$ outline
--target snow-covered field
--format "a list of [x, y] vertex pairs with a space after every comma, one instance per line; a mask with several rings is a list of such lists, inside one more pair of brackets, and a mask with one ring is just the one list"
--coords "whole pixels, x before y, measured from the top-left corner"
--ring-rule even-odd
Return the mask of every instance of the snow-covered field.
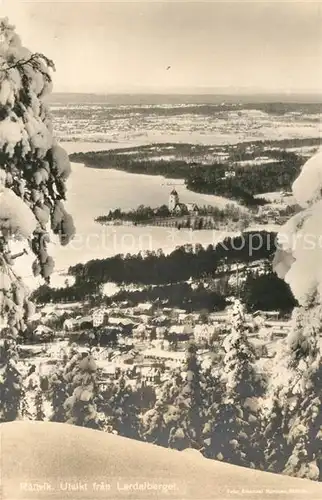
[[203, 458], [197, 451], [189, 450], [181, 452], [101, 432], [64, 424], [37, 422], [15, 422], [0, 425], [2, 500], [45, 500], [49, 499], [70, 500], [129, 499], [134, 500], [149, 499], [204, 500], [320, 500], [322, 496], [322, 484], [294, 478], [239, 467]]
[[231, 144], [242, 141], [312, 137], [320, 137], [322, 132], [322, 124], [319, 113], [314, 115], [290, 112], [276, 115], [254, 109], [232, 110], [215, 110], [210, 106], [207, 111], [205, 107], [201, 113], [195, 105], [190, 106], [191, 113], [188, 105], [176, 106], [171, 110], [171, 105], [167, 107], [171, 112], [164, 113], [164, 108], [156, 105], [112, 106], [101, 104], [91, 105], [79, 102], [78, 106], [55, 103], [51, 105], [55, 128], [55, 133], [60, 141], [82, 141], [124, 143], [134, 141], [137, 145], [156, 142], [179, 142], [209, 144]]

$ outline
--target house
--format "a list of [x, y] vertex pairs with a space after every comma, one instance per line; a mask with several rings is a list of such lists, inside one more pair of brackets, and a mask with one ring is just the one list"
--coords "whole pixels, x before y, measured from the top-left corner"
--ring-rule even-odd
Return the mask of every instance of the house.
[[93, 325], [92, 316], [84, 316], [86, 317], [82, 317], [77, 320], [77, 328], [80, 329], [92, 328]]
[[203, 324], [197, 324], [194, 328], [194, 337], [197, 343], [202, 342], [209, 342], [217, 332], [217, 328], [213, 325]]
[[156, 348], [164, 350], [169, 350], [170, 346], [170, 345], [169, 341], [161, 338], [153, 340], [148, 344], [150, 345], [154, 348]]
[[187, 202], [186, 207], [189, 213], [193, 214], [197, 214], [199, 211], [199, 210], [198, 206], [194, 203], [188, 203]]
[[185, 309], [175, 308], [174, 309], [170, 310], [174, 313], [178, 315], [182, 314], [186, 314], [186, 313]]
[[142, 356], [143, 355], [145, 359], [158, 360], [156, 361], [169, 360], [174, 361], [180, 364], [180, 363], [184, 361], [186, 356], [185, 352], [177, 351], [167, 351], [155, 348], [151, 348], [153, 349], [148, 349], [144, 351], [143, 350]]
[[75, 331], [77, 328], [78, 324], [77, 320], [72, 318], [69, 318], [65, 320], [63, 324], [63, 330], [66, 331]]
[[288, 332], [288, 330], [283, 328], [274, 327], [271, 329], [271, 333], [274, 339], [275, 338], [285, 338], [287, 336]]
[[151, 314], [153, 310], [153, 304], [148, 302], [144, 303], [139, 303], [134, 310], [135, 313], [138, 314], [143, 313], [147, 314]]
[[266, 319], [279, 319], [280, 315], [280, 311], [266, 311], [258, 310], [253, 313], [253, 317], [257, 317], [258, 316], [262, 317]]
[[225, 176], [223, 177], [228, 178], [234, 178], [236, 176], [236, 172], [234, 171], [225, 171]]
[[129, 320], [131, 319], [120, 317], [109, 317], [108, 321], [108, 325], [118, 326], [123, 327], [128, 327], [133, 325], [133, 321]]
[[167, 330], [164, 326], [160, 326], [156, 327], [156, 338], [159, 339], [163, 339], [165, 337]]
[[190, 316], [191, 320], [195, 322], [195, 323], [199, 321], [200, 321], [201, 317], [201, 314], [199, 313], [192, 313], [188, 316]]
[[169, 329], [169, 334], [172, 335], [180, 336], [184, 335], [185, 336], [189, 336], [193, 335], [193, 326], [189, 324], [185, 324], [181, 325], [172, 325]]
[[140, 317], [141, 322], [147, 325], [150, 323], [151, 318], [150, 316], [145, 314], [141, 314]]
[[97, 327], [102, 325], [105, 321], [107, 319], [107, 315], [105, 309], [101, 308], [100, 309], [94, 310], [92, 313], [92, 317], [93, 327]]
[[99, 371], [99, 374], [105, 376], [113, 376], [117, 367], [116, 364], [112, 363], [109, 361], [105, 359], [103, 360], [97, 359], [96, 361], [96, 365]]
[[162, 348], [165, 350], [171, 350], [170, 347], [170, 343], [169, 341], [164, 339], [163, 341], [162, 339]]
[[54, 338], [54, 333], [52, 329], [44, 325], [38, 325], [36, 329], [33, 332], [33, 340], [37, 340], [39, 342], [49, 342], [53, 340]]
[[44, 315], [42, 315], [41, 320], [42, 323], [45, 324], [50, 324], [54, 322], [59, 320], [59, 315], [55, 313], [57, 312], [52, 312], [52, 313]]
[[[45, 346], [41, 347], [38, 345], [19, 345], [19, 354], [21, 359], [22, 359], [39, 356], [44, 353], [44, 347]], [[2, 343], [1, 341], [0, 347], [2, 347]]]
[[209, 315], [209, 320], [214, 322], [217, 323], [227, 323], [229, 320], [229, 316], [228, 312], [222, 311], [220, 312], [214, 312]]
[[140, 339], [145, 339], [147, 335], [147, 329], [145, 325], [141, 324], [139, 325], [133, 329], [132, 334], [133, 334], [133, 338]]
[[55, 313], [56, 307], [56, 305], [52, 304], [48, 304], [41, 309], [41, 313], [44, 315], [49, 315]]
[[152, 319], [151, 324], [159, 326], [163, 326], [167, 324], [169, 322], [169, 318], [165, 315], [163, 314], [157, 317]]
[[169, 328], [167, 333], [165, 337], [169, 342], [185, 342], [190, 340], [193, 335], [193, 329], [192, 325], [186, 324], [184, 325], [174, 325]]
[[178, 317], [178, 322], [179, 320], [180, 324], [182, 324], [188, 321], [189, 321], [189, 317], [187, 313], [179, 313]]
[[267, 327], [275, 328], [283, 330], [287, 333], [290, 330], [291, 326], [291, 322], [289, 321], [281, 321], [271, 320], [266, 320], [263, 324]]
[[179, 215], [185, 212], [186, 212], [187, 209], [185, 204], [181, 203], [177, 203], [174, 209], [173, 208], [173, 212], [174, 212]]
[[145, 366], [147, 367], [142, 367], [141, 372], [142, 380], [146, 383], [152, 383], [152, 384], [161, 382], [161, 370], [154, 367]]

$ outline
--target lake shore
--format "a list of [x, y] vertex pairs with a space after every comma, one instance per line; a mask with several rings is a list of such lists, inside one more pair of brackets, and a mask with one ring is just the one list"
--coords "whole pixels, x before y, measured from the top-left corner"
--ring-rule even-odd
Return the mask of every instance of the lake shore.
[[[56, 237], [52, 235], [52, 241], [49, 245], [49, 252], [55, 260], [55, 269], [52, 279], [53, 286], [63, 286], [68, 268], [78, 263], [84, 263], [93, 259], [101, 259], [118, 254], [135, 254], [141, 251], [156, 251], [161, 248], [166, 255], [179, 246], [187, 244], [200, 244], [204, 246], [217, 243], [227, 237], [237, 233], [228, 227], [218, 230], [199, 230], [183, 229], [179, 231], [175, 228], [156, 226], [103, 226], [95, 222], [95, 218], [117, 207], [126, 210], [134, 209], [139, 205], [155, 206], [167, 203], [169, 194], [172, 187], [171, 180], [163, 177], [129, 173], [110, 169], [90, 169], [79, 163], [71, 163], [72, 172], [67, 184], [67, 197], [66, 208], [73, 216], [76, 228], [76, 237], [67, 247], [61, 247]], [[194, 202], [198, 205], [214, 205], [220, 207], [233, 202], [222, 197], [190, 192], [184, 185], [176, 186], [180, 199], [184, 203]], [[18, 259], [14, 270], [27, 281], [29, 287], [33, 289], [43, 284], [40, 278], [34, 278], [29, 270], [34, 259], [33, 255], [29, 254]], [[76, 149], [85, 151], [90, 149], [91, 143], [68, 143], [67, 153]], [[18, 243], [13, 249], [14, 253], [21, 250]], [[270, 230], [272, 226], [257, 226], [258, 228]], [[102, 145], [106, 151], [107, 144]], [[61, 145], [66, 147], [66, 143]]]

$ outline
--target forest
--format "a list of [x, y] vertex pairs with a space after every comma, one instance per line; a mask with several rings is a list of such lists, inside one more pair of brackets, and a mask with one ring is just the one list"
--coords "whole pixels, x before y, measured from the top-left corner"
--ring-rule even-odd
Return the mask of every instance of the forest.
[[[232, 238], [228, 237], [222, 242], [205, 248], [201, 245], [192, 246], [188, 245], [179, 247], [166, 256], [162, 251], [141, 253], [134, 255], [119, 255], [101, 260], [94, 260], [69, 268], [69, 274], [75, 277], [75, 283], [71, 286], [56, 288], [43, 285], [33, 292], [32, 299], [39, 303], [80, 300], [89, 299], [100, 304], [104, 299], [107, 304], [125, 300], [134, 305], [146, 301], [165, 303], [172, 307], [179, 307], [190, 311], [203, 309], [212, 310], [220, 310], [226, 307], [226, 297], [236, 292], [235, 288], [228, 285], [229, 267], [239, 262], [241, 275], [245, 275], [245, 280], [239, 291], [241, 297], [249, 310], [256, 309], [270, 310], [279, 309], [284, 312], [291, 311], [296, 302], [288, 286], [272, 271], [270, 261], [275, 252], [276, 233], [264, 232], [247, 232]], [[112, 299], [108, 298], [103, 299], [101, 291], [102, 285], [107, 282], [113, 282], [119, 285], [133, 284], [141, 285], [142, 289], [138, 291], [120, 290]], [[263, 276], [250, 268], [242, 267], [256, 261], [266, 262], [266, 270]], [[194, 290], [186, 283], [190, 279], [200, 282]], [[210, 280], [212, 284], [209, 288], [202, 283]]]
[[191, 170], [186, 178], [186, 186], [193, 191], [210, 194], [214, 194], [236, 199], [242, 201], [246, 204], [255, 204], [261, 202], [257, 200], [253, 200], [254, 195], [267, 192], [286, 190], [290, 190], [292, 183], [299, 174], [302, 164], [302, 160], [293, 153], [285, 152], [280, 152], [276, 157], [276, 161], [271, 163], [261, 165], [241, 166], [234, 166], [231, 170], [235, 172], [235, 177], [224, 177], [228, 165], [217, 165], [215, 169], [210, 166], [200, 166]]
[[[150, 302], [160, 306], [167, 305], [167, 307], [183, 309], [190, 313], [196, 311], [217, 311], [224, 310], [227, 305], [227, 297], [236, 293], [236, 285], [231, 285], [227, 279], [223, 277], [212, 281], [209, 287], [207, 278], [200, 280], [193, 289], [187, 282], [180, 282], [169, 285], [147, 285], [133, 291], [121, 288], [113, 297], [106, 297], [94, 283], [83, 282], [79, 281], [72, 286], [60, 288], [51, 287], [45, 284], [34, 291], [32, 297], [35, 302], [42, 304], [50, 302], [68, 302], [88, 300], [93, 306], [104, 304], [108, 306], [114, 303], [126, 302], [133, 307], [143, 302]], [[289, 287], [285, 282], [276, 276], [269, 265], [265, 273], [261, 274], [255, 271], [250, 271], [241, 274], [241, 283], [238, 293], [248, 311], [264, 310], [268, 311], [279, 310], [282, 315], [288, 315], [297, 304]]]
[[117, 255], [104, 259], [96, 259], [89, 261], [85, 264], [78, 264], [69, 268], [69, 274], [75, 277], [76, 281], [102, 283], [112, 281], [118, 284], [135, 283], [146, 285], [151, 284], [163, 284], [174, 283], [192, 278], [200, 278], [206, 275], [213, 276], [222, 263], [228, 264], [237, 262], [248, 264], [257, 260], [271, 258], [276, 250], [276, 233], [264, 231], [250, 231], [242, 233], [240, 236], [228, 237], [215, 245], [210, 245], [206, 248], [199, 244], [194, 246], [186, 245], [178, 247], [168, 255], [165, 255], [161, 249], [156, 252], [149, 251], [132, 255]]
[[118, 208], [110, 211], [107, 215], [98, 216], [94, 221], [101, 223], [105, 223], [111, 221], [131, 221], [134, 223], [138, 223], [146, 221], [153, 218], [160, 217], [170, 217], [170, 212], [167, 205], [163, 205], [154, 209], [148, 206], [141, 205], [137, 207], [139, 208], [126, 212], [125, 212]]
[[[227, 160], [216, 159], [216, 147], [209, 151], [207, 146], [196, 146], [192, 151], [192, 146], [176, 145], [174, 151], [176, 155], [175, 159], [156, 158], [150, 159], [149, 156], [157, 152], [160, 156], [165, 150], [166, 145], [157, 145], [146, 147], [141, 147], [122, 151], [122, 155], [116, 150], [71, 154], [70, 159], [75, 162], [80, 162], [89, 167], [118, 169], [131, 173], [153, 175], [159, 175], [173, 179], [183, 179], [188, 189], [200, 193], [224, 196], [238, 201], [248, 206], [260, 205], [267, 202], [259, 198], [253, 198], [257, 194], [282, 190], [289, 191], [293, 182], [299, 174], [304, 160], [293, 152], [274, 148], [274, 141], [269, 142], [263, 142], [243, 143], [223, 148], [230, 155]], [[240, 165], [239, 161], [251, 161], [262, 154], [266, 156], [260, 164]], [[234, 177], [225, 177], [226, 170], [236, 173]], [[203, 161], [202, 157], [208, 155], [214, 156], [212, 160]], [[222, 153], [222, 147], [217, 150]], [[269, 164], [265, 158], [270, 158]]]

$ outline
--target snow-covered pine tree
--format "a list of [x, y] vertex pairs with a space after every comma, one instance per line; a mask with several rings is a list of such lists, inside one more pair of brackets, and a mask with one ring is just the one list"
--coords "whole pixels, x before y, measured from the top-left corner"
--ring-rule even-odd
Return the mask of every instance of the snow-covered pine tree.
[[321, 390], [321, 373], [318, 378], [319, 390], [318, 388], [319, 396], [314, 390], [309, 393], [300, 404], [299, 410], [297, 416], [292, 420], [289, 432], [289, 441], [293, 448], [283, 472], [289, 475], [318, 481], [322, 481], [322, 418], [321, 409], [322, 405]]
[[215, 357], [211, 365], [204, 371], [205, 385], [205, 423], [202, 431], [204, 447], [204, 454], [207, 456], [212, 457], [212, 451], [211, 446], [212, 442], [211, 437], [216, 423], [217, 415], [225, 393], [225, 385], [222, 380], [221, 366], [222, 364], [222, 357]]
[[263, 412], [262, 419], [262, 423], [264, 450], [264, 469], [270, 472], [279, 473], [283, 472], [288, 458], [291, 452], [291, 447], [288, 441], [289, 423], [289, 413], [286, 398], [280, 398], [277, 392], [271, 399], [271, 407], [267, 410]]
[[177, 397], [183, 384], [182, 374], [180, 369], [176, 369], [169, 373], [169, 378], [162, 386], [158, 392], [156, 401], [152, 408], [147, 410], [141, 415], [140, 436], [145, 441], [166, 447], [169, 447], [169, 438], [171, 431], [171, 429], [176, 428], [177, 422], [180, 417], [180, 412], [178, 407], [174, 406]]
[[[63, 204], [66, 192], [65, 182], [70, 172], [70, 166], [67, 153], [54, 141], [51, 119], [45, 96], [51, 91], [53, 63], [41, 53], [33, 53], [23, 46], [12, 25], [6, 19], [0, 19], [0, 211], [0, 317], [5, 328], [1, 335], [11, 342], [2, 346], [2, 359], [13, 363], [17, 356], [16, 340], [19, 334], [23, 334], [26, 329], [26, 322], [35, 310], [29, 299], [29, 291], [14, 270], [14, 263], [16, 255], [12, 255], [12, 244], [15, 239], [27, 241], [36, 258], [31, 270], [35, 275], [39, 274], [48, 282], [55, 263], [47, 251], [50, 236], [49, 223], [53, 232], [58, 235], [62, 244], [67, 244], [75, 232], [71, 217], [65, 210]], [[8, 397], [0, 398], [1, 413], [12, 419], [19, 413], [16, 395], [23, 390], [17, 388], [20, 376], [12, 377], [12, 367], [2, 365], [1, 390], [11, 394], [16, 403], [16, 411], [6, 409]]]
[[38, 371], [35, 365], [32, 365], [28, 373], [25, 374], [24, 383], [24, 389], [23, 414], [23, 418], [29, 420], [37, 420], [42, 421], [46, 419], [46, 415], [44, 409], [44, 396], [45, 396], [42, 385], [42, 377], [40, 371], [41, 371], [40, 364]]
[[290, 375], [288, 379], [287, 394], [289, 420], [288, 431], [288, 444], [293, 448], [285, 466], [284, 472], [290, 475], [317, 480], [322, 477], [322, 420], [320, 410], [322, 406], [322, 360], [319, 345], [319, 341], [322, 331], [322, 306], [317, 306], [310, 308], [297, 308], [294, 312], [293, 327], [287, 340], [286, 357]]
[[45, 392], [52, 409], [52, 412], [50, 416], [50, 420], [56, 422], [66, 422], [66, 412], [64, 406], [64, 404], [70, 393], [65, 374], [65, 368], [70, 358], [75, 357], [78, 351], [76, 347], [72, 345], [69, 350], [64, 349], [61, 353], [62, 355], [61, 360], [55, 367], [55, 371], [47, 377]]
[[22, 403], [25, 393], [23, 385], [23, 379], [18, 365], [19, 359], [15, 339], [8, 338], [3, 340], [2, 340], [0, 348], [0, 422], [12, 421], [22, 417]]
[[248, 329], [246, 325], [245, 308], [239, 299], [233, 299], [230, 311], [230, 332], [226, 336], [223, 342], [224, 355], [223, 360], [224, 377], [226, 381], [227, 398], [233, 398], [237, 395], [242, 402], [248, 398], [256, 397], [263, 393], [263, 381], [257, 372], [254, 365], [255, 359], [255, 355], [254, 348], [248, 337]]
[[213, 405], [217, 406], [221, 400], [224, 392], [223, 388], [224, 386], [222, 382], [222, 373], [221, 369], [222, 363], [222, 352], [221, 354], [220, 349], [217, 344], [215, 347], [215, 351], [212, 352], [212, 358], [210, 363], [206, 367], [202, 366], [202, 372], [204, 381], [205, 393], [205, 407], [207, 410], [213, 406]]
[[205, 455], [221, 460], [245, 466], [260, 467], [262, 463], [262, 458], [260, 448], [260, 423], [258, 403], [258, 399], [262, 394], [264, 389], [263, 380], [256, 371], [254, 363], [255, 359], [254, 350], [247, 336], [247, 328], [245, 324], [245, 309], [239, 299], [233, 299], [230, 311], [230, 330], [223, 342], [224, 353], [222, 367], [223, 374], [224, 392], [221, 402], [214, 408], [207, 426], [206, 445]]
[[6, 18], [0, 21], [0, 32], [2, 39], [0, 47], [0, 107], [1, 111], [0, 132], [1, 166], [1, 195], [0, 199], [1, 229], [3, 244], [7, 244], [12, 236], [28, 238], [32, 249], [36, 256], [33, 271], [48, 280], [53, 269], [53, 260], [47, 255], [47, 244], [50, 240], [49, 223], [53, 232], [58, 235], [62, 244], [67, 244], [74, 235], [74, 227], [71, 218], [64, 208], [63, 203], [66, 193], [66, 181], [71, 171], [67, 153], [58, 145], [53, 136], [53, 130], [50, 113], [44, 97], [51, 92], [52, 80], [53, 62], [40, 53], [33, 53], [22, 45], [20, 39]]
[[104, 413], [106, 414], [108, 422], [117, 433], [122, 436], [137, 439], [139, 438], [139, 408], [137, 394], [137, 390], [130, 385], [129, 381], [123, 373], [117, 380], [115, 380], [110, 392], [109, 399], [105, 402]]
[[148, 410], [141, 416], [140, 435], [141, 439], [148, 442], [161, 446], [168, 447], [169, 436], [171, 428], [168, 421], [169, 406], [160, 400], [157, 400], [153, 408]]
[[[322, 329], [322, 310], [321, 306], [307, 308], [299, 307], [294, 309], [292, 316], [292, 327], [289, 335], [281, 345], [276, 355], [269, 387], [268, 396], [273, 402], [271, 409], [266, 415], [267, 426], [265, 432], [268, 439], [268, 445], [265, 453], [266, 457], [266, 468], [275, 472], [280, 472], [284, 471], [292, 475], [307, 473], [312, 476], [308, 471], [308, 464], [314, 461], [313, 452], [315, 445], [311, 442], [312, 453], [309, 452], [309, 436], [319, 432], [313, 430], [316, 423], [316, 417], [307, 417], [304, 424], [305, 417], [314, 407], [309, 402], [321, 398], [321, 389], [316, 381], [320, 378], [321, 366], [321, 356], [319, 346], [319, 339]], [[307, 453], [303, 453], [303, 445], [307, 448]], [[318, 436], [315, 436], [314, 443], [318, 442]]]
[[96, 375], [97, 367], [93, 355], [87, 350], [80, 353], [76, 346], [71, 346], [70, 352], [67, 352], [60, 365], [49, 378], [48, 383], [48, 390], [50, 399], [52, 403], [53, 411], [51, 418], [52, 421], [64, 422], [76, 425], [98, 429], [102, 427], [97, 413], [96, 400], [98, 393], [97, 379]]
[[288, 283], [299, 306], [294, 311], [291, 331], [276, 358], [272, 379], [272, 389], [270, 393], [280, 400], [285, 399], [288, 422], [288, 444], [291, 449], [285, 456], [284, 473], [318, 480], [321, 476], [321, 422], [320, 418], [321, 400], [321, 361], [320, 342], [322, 319], [322, 279], [321, 268], [322, 262], [321, 239], [322, 181], [322, 150], [304, 163], [300, 174], [293, 184], [292, 189], [294, 197], [302, 211], [293, 216], [281, 229], [278, 238], [278, 248], [273, 265], [277, 275]]
[[173, 421], [173, 425], [169, 437], [169, 446], [181, 450], [187, 448], [194, 448], [199, 450], [203, 447], [202, 436], [202, 431], [204, 426], [206, 409], [205, 406], [206, 398], [205, 383], [197, 357], [197, 347], [193, 341], [188, 345], [185, 365], [183, 368], [183, 382], [179, 392], [173, 403], [174, 407], [179, 409], [179, 418]]

